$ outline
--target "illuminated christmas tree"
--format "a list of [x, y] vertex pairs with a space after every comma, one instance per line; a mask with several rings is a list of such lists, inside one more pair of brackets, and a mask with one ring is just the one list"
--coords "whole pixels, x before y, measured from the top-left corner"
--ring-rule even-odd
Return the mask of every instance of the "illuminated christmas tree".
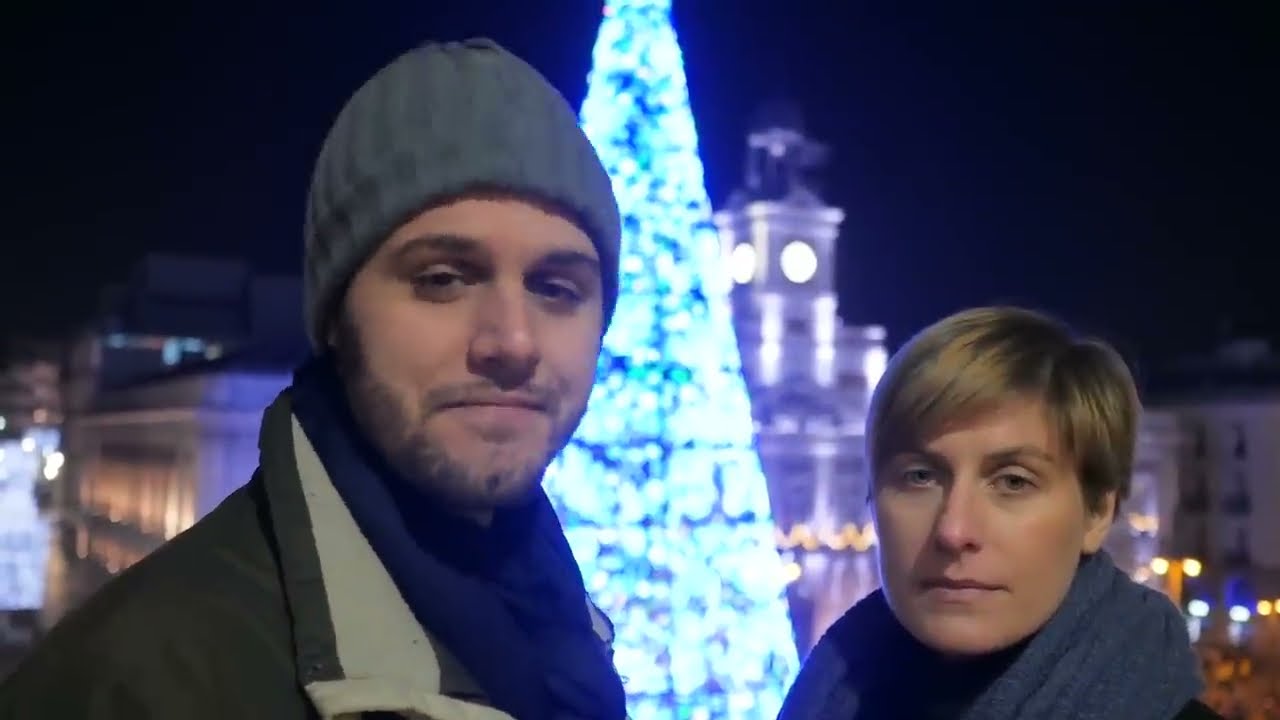
[[608, 0], [593, 56], [593, 67], [580, 120], [611, 174], [623, 217], [620, 294], [613, 323], [604, 341], [596, 387], [580, 429], [549, 470], [545, 484], [559, 512], [591, 595], [616, 625], [615, 661], [626, 684], [632, 718], [774, 718], [798, 666], [763, 470], [755, 450], [751, 412], [728, 303], [728, 279], [712, 223], [680, 49], [670, 18], [671, 0]]

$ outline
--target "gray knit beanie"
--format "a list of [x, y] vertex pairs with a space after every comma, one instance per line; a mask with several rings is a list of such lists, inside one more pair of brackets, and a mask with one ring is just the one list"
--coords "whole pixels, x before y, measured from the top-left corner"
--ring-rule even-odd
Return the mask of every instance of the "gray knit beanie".
[[304, 294], [307, 330], [314, 349], [323, 349], [328, 327], [352, 276], [396, 228], [434, 204], [476, 190], [499, 190], [548, 202], [565, 209], [593, 241], [600, 256], [606, 328], [616, 301], [621, 227], [619, 213], [609, 177], [566, 100], [532, 67], [488, 39], [475, 39], [457, 43], [428, 44], [404, 54], [367, 81], [341, 110], [320, 151], [309, 194], [305, 227]]

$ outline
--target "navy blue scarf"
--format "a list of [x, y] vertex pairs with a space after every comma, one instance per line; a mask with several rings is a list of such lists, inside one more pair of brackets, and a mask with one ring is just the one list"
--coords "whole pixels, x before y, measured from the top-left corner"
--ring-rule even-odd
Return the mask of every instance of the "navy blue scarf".
[[448, 648], [477, 683], [493, 706], [521, 720], [624, 720], [625, 693], [603, 642], [593, 630], [583, 581], [550, 502], [542, 492], [526, 507], [500, 511], [487, 529], [443, 511], [432, 500], [391, 471], [358, 431], [331, 361], [312, 360], [296, 372], [291, 392], [294, 412], [349, 511], [425, 631]]
[[1102, 551], [1082, 561], [1063, 604], [1042, 629], [1018, 646], [984, 658], [960, 661], [942, 659], [914, 640], [894, 617], [880, 589], [857, 603], [829, 629], [806, 660], [778, 720], [886, 720], [895, 718], [965, 720], [1171, 720], [1202, 690], [1198, 660], [1191, 646], [1183, 616], [1164, 595], [1133, 582]]

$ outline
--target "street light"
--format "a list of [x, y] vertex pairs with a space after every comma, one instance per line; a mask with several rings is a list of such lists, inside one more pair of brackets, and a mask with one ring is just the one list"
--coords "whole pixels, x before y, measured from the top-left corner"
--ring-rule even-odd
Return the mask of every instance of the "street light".
[[1198, 577], [1203, 570], [1202, 563], [1197, 559], [1188, 557], [1170, 559], [1162, 557], [1154, 557], [1150, 564], [1151, 570], [1157, 575], [1166, 577], [1167, 593], [1178, 607], [1182, 608], [1184, 577]]

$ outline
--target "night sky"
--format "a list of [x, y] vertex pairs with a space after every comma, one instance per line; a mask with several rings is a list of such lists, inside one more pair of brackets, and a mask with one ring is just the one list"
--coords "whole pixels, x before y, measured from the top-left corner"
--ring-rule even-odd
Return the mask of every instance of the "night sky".
[[[712, 200], [720, 204], [741, 178], [744, 135], [756, 107], [773, 98], [792, 99], [802, 108], [812, 135], [832, 145], [824, 195], [849, 213], [840, 247], [841, 312], [848, 321], [888, 325], [893, 343], [946, 312], [979, 302], [1016, 301], [1048, 309], [1148, 356], [1207, 346], [1228, 332], [1280, 336], [1276, 242], [1280, 240], [1276, 80], [1280, 65], [1280, 16], [1270, 2], [847, 3], [800, 0], [676, 0], [675, 22], [682, 42]], [[89, 2], [79, 11], [7, 10], [5, 145], [9, 231], [0, 272], [1, 333], [55, 333], [90, 310], [100, 284], [119, 278], [149, 249], [245, 256], [267, 271], [295, 271], [299, 265], [304, 194], [314, 154], [333, 116], [350, 93], [377, 68], [421, 40], [493, 36], [546, 73], [576, 107], [583, 97], [601, 3], [581, 0], [400, 2], [271, 3], [271, 10], [218, 2], [145, 14]]]

